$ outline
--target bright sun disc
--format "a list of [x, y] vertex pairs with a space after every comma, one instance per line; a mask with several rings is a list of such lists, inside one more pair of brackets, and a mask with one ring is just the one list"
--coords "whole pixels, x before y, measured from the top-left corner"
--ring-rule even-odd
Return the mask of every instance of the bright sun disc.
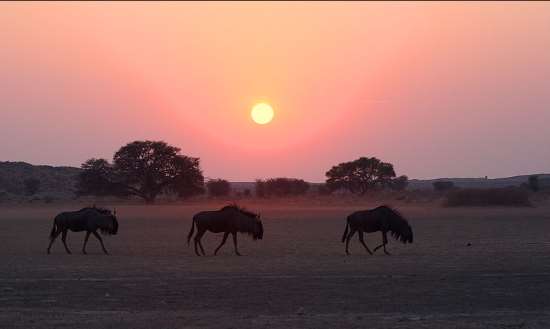
[[254, 105], [251, 112], [251, 116], [254, 122], [255, 122], [259, 124], [266, 124], [272, 121], [274, 114], [274, 112], [272, 108], [269, 104], [265, 103], [259, 103], [255, 105]]

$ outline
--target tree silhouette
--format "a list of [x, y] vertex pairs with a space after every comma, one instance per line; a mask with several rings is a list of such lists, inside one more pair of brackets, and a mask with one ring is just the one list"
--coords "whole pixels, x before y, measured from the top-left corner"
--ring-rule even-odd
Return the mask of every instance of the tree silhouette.
[[204, 192], [204, 179], [199, 166], [199, 159], [186, 156], [179, 154], [180, 149], [160, 141], [135, 141], [122, 147], [115, 153], [112, 165], [103, 159], [91, 159], [85, 162], [82, 166], [83, 171], [79, 177], [78, 189], [80, 195], [131, 195], [140, 197], [149, 203], [153, 203], [159, 194], [169, 192], [176, 193], [181, 197], [186, 197]]
[[385, 187], [389, 186], [392, 180], [396, 175], [392, 164], [381, 161], [374, 157], [362, 157], [354, 161], [341, 163], [331, 168], [326, 174], [327, 178], [326, 185], [331, 191], [342, 189], [350, 191], [351, 193], [364, 195], [368, 190], [379, 187]]

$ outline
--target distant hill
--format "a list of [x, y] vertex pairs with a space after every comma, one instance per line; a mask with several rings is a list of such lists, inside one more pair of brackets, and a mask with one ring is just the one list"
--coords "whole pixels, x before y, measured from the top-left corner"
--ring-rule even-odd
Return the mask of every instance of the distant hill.
[[0, 162], [0, 199], [11, 199], [25, 196], [25, 189], [24, 180], [32, 178], [40, 181], [40, 186], [38, 191], [35, 196], [43, 198], [45, 197], [57, 199], [65, 199], [75, 197], [75, 187], [76, 179], [81, 169], [72, 167], [57, 167], [42, 165], [33, 165], [23, 162]]
[[[522, 184], [527, 182], [530, 175], [520, 175], [511, 177], [490, 179], [484, 178], [442, 178], [422, 180], [412, 179], [409, 182], [408, 189], [412, 190], [417, 189], [424, 190], [433, 188], [433, 183], [439, 181], [452, 181], [456, 187], [465, 188], [498, 188], [514, 186], [519, 186]], [[550, 179], [550, 174], [536, 174], [539, 176], [539, 180], [546, 181]]]
[[[75, 187], [78, 175], [81, 169], [73, 167], [58, 167], [43, 165], [33, 165], [23, 162], [0, 162], [0, 201], [7, 199], [19, 199], [26, 196], [24, 180], [32, 178], [40, 180], [40, 188], [34, 197], [41, 198], [66, 199], [70, 199], [75, 197]], [[527, 182], [530, 175], [522, 175], [505, 178], [485, 179], [487, 178], [442, 178], [422, 180], [414, 179], [410, 180], [407, 189], [412, 190], [429, 190], [433, 188], [433, 183], [437, 181], [452, 181], [457, 187], [466, 188], [493, 188], [513, 186], [518, 186]], [[255, 182], [231, 182], [232, 189], [236, 192], [242, 193], [247, 189], [254, 193], [255, 191]], [[550, 186], [550, 174], [539, 174], [539, 180], [542, 184]], [[312, 183], [311, 192], [315, 192], [321, 183]]]

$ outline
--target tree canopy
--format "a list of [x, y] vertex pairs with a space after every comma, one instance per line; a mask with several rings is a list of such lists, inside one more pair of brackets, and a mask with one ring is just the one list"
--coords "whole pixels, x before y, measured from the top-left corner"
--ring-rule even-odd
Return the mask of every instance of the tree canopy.
[[80, 195], [131, 195], [143, 198], [146, 202], [153, 203], [159, 194], [170, 192], [175, 193], [181, 197], [185, 197], [204, 192], [204, 179], [199, 164], [199, 159], [179, 154], [181, 150], [162, 141], [134, 141], [122, 147], [115, 153], [112, 165], [106, 159], [90, 159], [82, 165], [83, 172], [80, 174], [78, 188]]
[[365, 194], [368, 190], [380, 187], [389, 187], [393, 179], [396, 175], [392, 163], [383, 162], [375, 157], [362, 157], [353, 161], [341, 163], [331, 168], [326, 174], [327, 178], [326, 185], [331, 191], [341, 189], [349, 191], [355, 194]]

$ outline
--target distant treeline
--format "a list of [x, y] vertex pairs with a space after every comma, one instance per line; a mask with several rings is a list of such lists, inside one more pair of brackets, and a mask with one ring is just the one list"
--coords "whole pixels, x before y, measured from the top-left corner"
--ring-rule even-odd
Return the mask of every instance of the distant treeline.
[[[159, 195], [170, 194], [183, 198], [206, 193], [212, 197], [228, 196], [231, 192], [230, 182], [221, 178], [205, 180], [200, 165], [199, 159], [180, 154], [180, 149], [161, 141], [135, 141], [120, 148], [115, 154], [111, 163], [105, 159], [90, 159], [81, 166], [83, 170], [78, 177], [77, 190], [78, 195], [89, 195], [102, 196], [111, 195], [123, 197], [139, 197], [152, 204]], [[402, 190], [407, 186], [408, 176], [396, 177], [393, 165], [382, 161], [374, 157], [362, 157], [353, 161], [338, 164], [326, 172], [327, 182], [317, 190], [321, 193], [328, 194], [339, 191], [362, 195], [371, 190], [384, 189]], [[310, 189], [310, 184], [302, 179], [296, 178], [277, 177], [256, 181], [254, 194], [258, 197], [277, 197], [305, 195]], [[251, 191], [245, 189], [243, 196], [251, 195]]]
[[[39, 166], [34, 166], [24, 163], [0, 162], [0, 201], [7, 199], [7, 195], [18, 195], [28, 197], [45, 196], [50, 199], [54, 198], [65, 199], [73, 195], [77, 197], [84, 196], [134, 198], [140, 198], [149, 203], [153, 203], [160, 196], [182, 199], [200, 195], [216, 198], [221, 197], [253, 197], [264, 198], [301, 196], [306, 194], [325, 195], [383, 195], [388, 192], [405, 190], [410, 183], [406, 175], [396, 176], [393, 164], [382, 161], [375, 157], [361, 157], [355, 160], [334, 165], [325, 173], [326, 181], [322, 184], [311, 184], [299, 178], [277, 177], [257, 180], [253, 185], [245, 185], [247, 188], [233, 188], [230, 182], [222, 178], [206, 179], [200, 167], [200, 159], [181, 154], [179, 148], [160, 141], [134, 141], [123, 146], [115, 153], [112, 160], [92, 158], [84, 162], [80, 168]], [[540, 178], [535, 175], [529, 177], [517, 191], [489, 188], [481, 192], [477, 189], [459, 189], [452, 180], [434, 180], [432, 191], [447, 199], [446, 205], [489, 204], [512, 203], [525, 204], [526, 191], [536, 192], [550, 189], [550, 180], [546, 177]], [[409, 193], [426, 194], [426, 191], [409, 191]], [[56, 189], [63, 189], [63, 193], [57, 193]], [[510, 197], [517, 201], [511, 201], [506, 197]]]

